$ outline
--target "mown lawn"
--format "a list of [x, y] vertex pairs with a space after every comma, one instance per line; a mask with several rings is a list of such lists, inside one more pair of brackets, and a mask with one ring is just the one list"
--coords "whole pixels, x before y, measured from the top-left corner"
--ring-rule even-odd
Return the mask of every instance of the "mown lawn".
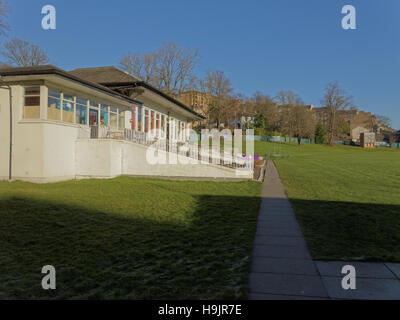
[[359, 260], [400, 262], [400, 149], [382, 149], [368, 150], [357, 147], [341, 146], [304, 145], [299, 147], [295, 144], [278, 144], [263, 142], [255, 142], [255, 152], [261, 155], [275, 153], [286, 155], [287, 157], [274, 159], [281, 177], [314, 259], [341, 260]]
[[[223, 183], [211, 182], [183, 182], [122, 177], [110, 180], [84, 180], [42, 185], [18, 182], [0, 182], [0, 299], [13, 298], [36, 299], [46, 298], [101, 299], [230, 299], [246, 297], [249, 266], [260, 200], [261, 183], [252, 182]], [[57, 272], [57, 289], [46, 291], [41, 288], [41, 270], [43, 265], [53, 265]]]

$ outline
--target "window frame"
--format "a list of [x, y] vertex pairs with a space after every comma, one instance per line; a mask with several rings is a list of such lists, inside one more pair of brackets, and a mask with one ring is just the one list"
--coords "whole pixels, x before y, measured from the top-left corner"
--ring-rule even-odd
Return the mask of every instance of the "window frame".
[[[41, 86], [39, 85], [32, 85], [30, 86], [24, 86], [23, 89], [23, 106], [22, 119], [40, 119], [41, 115]], [[28, 107], [38, 107], [39, 109], [39, 113], [37, 117], [26, 117], [25, 114], [26, 110], [25, 108]], [[27, 102], [27, 98], [38, 98], [38, 104], [33, 104], [27, 105], [26, 100]], [[33, 93], [27, 94], [27, 89], [30, 89], [28, 88], [33, 88], [37, 89]]]

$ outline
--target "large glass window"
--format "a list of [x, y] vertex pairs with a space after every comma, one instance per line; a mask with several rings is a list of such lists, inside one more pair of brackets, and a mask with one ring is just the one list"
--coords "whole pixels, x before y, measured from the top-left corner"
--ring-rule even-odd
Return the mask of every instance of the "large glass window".
[[118, 129], [120, 130], [124, 130], [125, 128], [125, 111], [120, 109], [119, 108], [118, 123]]
[[166, 133], [165, 131], [165, 116], [163, 115], [161, 115], [161, 126], [162, 134], [166, 135], [164, 134]]
[[137, 118], [137, 129], [138, 131], [142, 131], [142, 107], [138, 107], [137, 110], [138, 115]]
[[160, 134], [160, 123], [161, 115], [158, 113], [156, 113], [156, 134], [159, 138]]
[[82, 99], [80, 98], [76, 98], [76, 123], [79, 124], [87, 124], [87, 100]]
[[74, 96], [69, 94], [64, 93], [63, 98], [63, 102], [62, 119], [63, 121], [73, 123], [74, 121], [74, 115], [75, 103]]
[[90, 103], [89, 112], [89, 125], [92, 126], [99, 125], [99, 109], [98, 104], [92, 103]]
[[134, 105], [131, 109], [132, 114], [131, 121], [131, 128], [132, 130], [136, 130], [135, 121], [136, 123], [136, 108]]
[[24, 101], [23, 118], [26, 119], [36, 119], [40, 118], [40, 86], [37, 86], [33, 87], [26, 87], [25, 90], [24, 97]]
[[145, 130], [143, 130], [147, 133], [149, 130], [149, 110], [147, 109], [145, 109], [145, 112], [144, 127]]
[[100, 122], [101, 124], [108, 125], [109, 123], [109, 117], [108, 106], [104, 105], [101, 105], [101, 115]]
[[113, 129], [117, 130], [118, 128], [118, 109], [116, 108], [111, 107], [110, 110], [110, 127]]
[[152, 131], [154, 129], [154, 125], [155, 113], [154, 111], [151, 111], [151, 122], [150, 127]]
[[51, 120], [61, 120], [61, 93], [56, 91], [49, 90], [48, 93], [48, 103], [47, 118]]

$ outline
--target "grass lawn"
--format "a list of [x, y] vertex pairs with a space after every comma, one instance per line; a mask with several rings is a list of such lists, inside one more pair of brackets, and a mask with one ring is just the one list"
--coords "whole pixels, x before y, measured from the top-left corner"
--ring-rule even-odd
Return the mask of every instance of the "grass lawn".
[[[256, 182], [184, 182], [122, 177], [110, 180], [84, 180], [42, 185], [18, 182], [0, 182], [0, 299], [11, 298], [26, 298], [125, 299], [201, 299], [246, 298], [249, 267], [249, 255], [251, 254], [260, 200], [261, 184]], [[41, 287], [41, 270], [43, 265], [53, 265], [57, 272], [57, 289], [45, 291]]]
[[380, 148], [373, 150], [368, 150], [357, 147], [339, 146], [304, 145], [299, 147], [295, 144], [278, 144], [263, 142], [255, 142], [255, 153], [261, 155], [275, 153], [289, 155], [285, 158], [275, 158], [274, 160], [314, 259], [341, 260], [359, 260], [400, 262], [400, 149], [390, 149]]

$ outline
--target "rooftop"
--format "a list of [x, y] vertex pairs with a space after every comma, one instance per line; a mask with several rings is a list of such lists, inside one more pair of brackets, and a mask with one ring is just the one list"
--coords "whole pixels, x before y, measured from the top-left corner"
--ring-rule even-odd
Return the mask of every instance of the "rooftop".
[[106, 66], [104, 67], [84, 68], [80, 68], [69, 71], [70, 74], [74, 75], [83, 79], [101, 84], [120, 83], [136, 83], [142, 81], [132, 76], [120, 69], [113, 66]]

